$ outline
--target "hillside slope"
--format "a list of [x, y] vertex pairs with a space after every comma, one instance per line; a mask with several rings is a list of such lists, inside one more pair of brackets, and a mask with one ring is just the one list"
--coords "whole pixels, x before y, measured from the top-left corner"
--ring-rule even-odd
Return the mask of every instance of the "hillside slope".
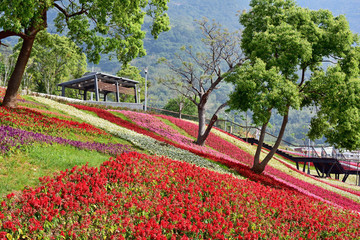
[[[275, 238], [352, 239], [360, 237], [360, 187], [328, 179], [318, 179], [296, 170], [291, 163], [276, 157], [263, 175], [252, 174], [249, 170], [254, 147], [217, 129], [212, 132], [204, 148], [193, 144], [196, 127], [195, 123], [166, 116], [121, 110], [109, 110], [76, 104], [62, 103], [47, 98], [34, 96], [19, 99], [20, 107], [14, 110], [0, 107], [0, 187], [2, 198], [0, 206], [0, 239], [25, 237], [36, 238], [50, 238], [62, 235], [66, 238], [86, 239], [90, 236], [99, 238], [112, 236], [118, 239], [135, 239], [141, 237], [156, 239], [205, 239], [209, 238], [226, 239], [241, 236], [246, 239], [260, 238], [269, 239]], [[33, 180], [38, 177], [42, 177], [39, 183]], [[19, 185], [13, 184], [19, 180], [23, 182]]]

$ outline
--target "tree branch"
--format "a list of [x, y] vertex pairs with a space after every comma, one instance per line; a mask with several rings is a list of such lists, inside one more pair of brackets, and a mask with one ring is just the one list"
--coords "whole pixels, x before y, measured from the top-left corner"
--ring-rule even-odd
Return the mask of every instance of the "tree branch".
[[56, 3], [54, 1], [54, 5], [60, 12], [64, 14], [66, 21], [68, 21], [68, 19], [75, 16], [84, 14], [85, 12], [86, 14], [89, 9], [84, 9], [82, 5], [82, 7], [80, 11], [72, 13], [73, 14], [69, 14], [66, 10]]
[[[22, 38], [26, 37], [27, 36], [23, 33], [18, 33], [11, 31], [0, 31], [0, 40], [3, 39], [4, 39], [11, 36], [18, 36]], [[1, 44], [1, 40], [0, 42]]]
[[[325, 60], [322, 60], [323, 63], [328, 63], [337, 64], [337, 62], [332, 61], [329, 59]], [[338, 59], [339, 59], [339, 58], [338, 57]]]
[[299, 85], [300, 88], [303, 84], [305, 80], [305, 74], [306, 68], [305, 66], [302, 70], [302, 74], [301, 81]]

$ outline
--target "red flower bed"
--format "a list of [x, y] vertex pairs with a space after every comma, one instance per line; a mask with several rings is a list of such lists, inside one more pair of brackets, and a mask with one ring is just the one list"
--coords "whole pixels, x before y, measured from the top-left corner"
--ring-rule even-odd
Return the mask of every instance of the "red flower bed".
[[[296, 190], [309, 195], [315, 196], [333, 203], [338, 206], [340, 206], [357, 211], [360, 209], [360, 204], [350, 199], [333, 192], [306, 182], [298, 179], [269, 166], [266, 167], [266, 174], [261, 174], [261, 175], [253, 173], [248, 166], [239, 162], [243, 162], [243, 158], [234, 158], [243, 156], [252, 157], [251, 155], [243, 151], [237, 147], [212, 133], [213, 137], [208, 139], [207, 143], [219, 151], [227, 154], [239, 161], [230, 161], [230, 160], [212, 155], [203, 151], [175, 143], [164, 138], [152, 132], [142, 128], [137, 125], [115, 116], [108, 111], [96, 108], [79, 105], [71, 105], [80, 109], [96, 112], [99, 117], [100, 117], [119, 125], [140, 133], [154, 138], [155, 139], [185, 150], [220, 163], [236, 171], [242, 175], [252, 180], [260, 182], [265, 185], [277, 188], [292, 189], [296, 188]], [[182, 120], [166, 116], [161, 116], [168, 119], [178, 126], [182, 128], [190, 134], [195, 134], [197, 125]], [[245, 164], [249, 161], [246, 157]], [[211, 142], [216, 141], [216, 144]]]
[[41, 180], [42, 186], [35, 189], [30, 188], [17, 195], [12, 194], [0, 204], [0, 239], [6, 239], [7, 234], [14, 239], [25, 237], [30, 238], [46, 238], [55, 239], [61, 236], [68, 239], [86, 238], [135, 239], [275, 239], [281, 238], [298, 239], [356, 239], [360, 234], [360, 218], [358, 214], [334, 209], [323, 203], [293, 191], [270, 188], [254, 182], [234, 178], [229, 175], [218, 174], [189, 164], [164, 158], [135, 153], [119, 155], [116, 160], [107, 161], [98, 169], [85, 166], [61, 173], [52, 178], [46, 177]]
[[88, 134], [96, 136], [100, 134], [105, 136], [109, 134], [108, 133], [89, 124], [85, 123], [81, 123], [74, 121], [67, 120], [63, 120], [53, 117], [48, 117], [42, 114], [37, 111], [26, 108], [11, 109], [4, 107], [0, 107], [0, 125], [6, 125], [24, 130], [36, 132], [40, 133], [44, 133], [57, 136], [66, 136], [70, 131], [75, 130], [79, 134]]

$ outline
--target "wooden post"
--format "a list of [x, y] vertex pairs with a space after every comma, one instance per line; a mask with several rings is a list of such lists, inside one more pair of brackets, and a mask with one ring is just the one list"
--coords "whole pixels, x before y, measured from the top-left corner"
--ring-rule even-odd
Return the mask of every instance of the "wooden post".
[[85, 102], [87, 99], [87, 90], [84, 90], [84, 98], [83, 98]]
[[65, 86], [62, 86], [62, 96], [65, 97]]
[[96, 75], [95, 76], [95, 93], [96, 101], [99, 101], [99, 92], [98, 83], [98, 79]]

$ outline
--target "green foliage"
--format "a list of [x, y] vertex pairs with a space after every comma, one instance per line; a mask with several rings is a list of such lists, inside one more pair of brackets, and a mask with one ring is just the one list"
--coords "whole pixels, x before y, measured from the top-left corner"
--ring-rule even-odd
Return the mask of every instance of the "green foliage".
[[279, 73], [278, 68], [272, 67], [267, 70], [266, 65], [261, 59], [256, 59], [253, 65], [249, 62], [245, 63], [242, 67], [237, 69], [236, 73], [230, 74], [226, 80], [235, 84], [235, 90], [231, 93], [229, 107], [232, 109], [238, 109], [244, 111], [250, 110], [253, 111], [253, 120], [256, 125], [260, 125], [268, 121], [271, 116], [271, 109], [277, 109], [280, 114], [282, 115], [286, 114], [287, 106], [289, 105], [296, 109], [300, 106], [300, 101], [297, 85], [291, 81], [287, 81], [285, 77]]
[[[187, 98], [182, 96], [178, 96], [178, 97], [170, 99], [163, 108], [163, 109], [176, 112], [180, 112], [183, 114], [192, 115], [196, 115], [197, 113], [197, 108], [195, 104]], [[182, 108], [180, 111], [180, 107]]]
[[276, 109], [280, 115], [284, 115], [288, 106], [297, 109], [301, 103], [305, 104], [309, 100], [305, 98], [302, 92], [305, 79], [298, 76], [298, 69], [304, 71], [317, 69], [323, 59], [328, 56], [345, 57], [355, 39], [354, 38], [344, 16], [335, 17], [327, 10], [321, 10], [315, 11], [298, 7], [293, 0], [284, 1], [278, 0], [271, 1], [265, 0], [253, 0], [249, 5], [253, 8], [248, 12], [241, 15], [240, 22], [244, 26], [243, 39], [241, 46], [245, 54], [249, 58], [249, 62], [237, 70], [237, 74], [230, 74], [226, 80], [235, 84], [237, 89], [230, 95], [230, 106], [234, 109], [239, 109], [243, 111], [249, 110], [253, 111], [253, 119], [257, 126], [270, 120], [271, 109]]
[[14, 57], [12, 55], [12, 48], [9, 46], [1, 46], [0, 49], [0, 86], [5, 86], [9, 76], [11, 73], [13, 69], [15, 61]]
[[26, 1], [16, 0], [4, 0], [0, 2], [0, 27], [5, 31], [9, 31], [13, 32], [17, 34], [21, 34], [23, 30], [32, 27], [37, 27], [41, 30], [45, 28], [43, 16], [43, 12], [48, 10], [52, 5], [54, 1], [49, 0], [45, 1], [39, 0], [30, 0]]
[[114, 53], [120, 62], [127, 63], [138, 56], [144, 56], [146, 53], [143, 47], [143, 41], [146, 32], [141, 29], [145, 16], [149, 16], [152, 20], [151, 29], [151, 33], [156, 39], [161, 32], [169, 30], [169, 19], [166, 13], [168, 0], [134, 1], [112, 0], [114, 1], [102, 0], [66, 1], [45, 0], [30, 0], [25, 2], [21, 0], [4, 0], [0, 4], [0, 40], [13, 36], [17, 36], [22, 38], [23, 42], [17, 63], [8, 83], [7, 91], [2, 105], [9, 107], [16, 107], [16, 94], [18, 90], [32, 49], [33, 43], [38, 32], [46, 29], [48, 25], [48, 13], [52, 8], [56, 9], [58, 13], [54, 21], [56, 29], [59, 33], [66, 33], [68, 37], [78, 45], [87, 55], [90, 62], [98, 63], [102, 54]]
[[[348, 57], [340, 61], [338, 65], [329, 68], [326, 72], [320, 69], [313, 74], [312, 81], [307, 84], [306, 92], [308, 97], [313, 97], [316, 105], [320, 106], [318, 111], [316, 117], [311, 120], [311, 127], [309, 135], [313, 140], [322, 136], [327, 137], [327, 142], [339, 148], [345, 148], [351, 150], [355, 150], [360, 148], [360, 89], [359, 68], [360, 52], [357, 46], [348, 55]], [[315, 92], [322, 92], [316, 96]]]
[[117, 73], [118, 76], [124, 77], [137, 81], [141, 84], [144, 85], [145, 83], [145, 78], [141, 76], [140, 72], [142, 71], [135, 66], [133, 66], [129, 64], [127, 65], [123, 65], [122, 69], [119, 71]]
[[[139, 86], [141, 90], [141, 93], [144, 93], [145, 91], [145, 78], [141, 76], [140, 72], [142, 71], [136, 67], [129, 64], [125, 64], [127, 65], [123, 65], [121, 69], [117, 73], [118, 76], [128, 78], [139, 82], [138, 88]], [[134, 97], [130, 97], [127, 95], [123, 96], [127, 99], [122, 98], [121, 101], [134, 102]], [[139, 96], [143, 95], [142, 100], [145, 99], [144, 94], [139, 94], [141, 95]], [[148, 88], [149, 86], [149, 81], [148, 83]]]
[[[72, 78], [77, 78], [81, 76], [85, 73], [87, 64], [85, 54], [81, 52], [79, 48], [68, 38], [64, 36], [60, 36], [56, 34], [50, 34], [45, 31], [41, 31], [38, 35], [34, 43], [28, 66], [26, 70], [26, 74], [30, 75], [31, 81], [27, 86], [38, 92], [44, 92], [53, 94], [56, 93], [56, 84], [61, 82], [68, 81]], [[22, 41], [14, 47], [15, 55], [18, 55], [22, 44]]]
[[[292, 0], [252, 0], [250, 4], [252, 8], [249, 12], [244, 12], [240, 17], [240, 22], [244, 27], [241, 46], [249, 62], [238, 68], [236, 72], [228, 75], [226, 80], [235, 84], [235, 89], [230, 95], [230, 108], [234, 110], [253, 111], [252, 119], [256, 125], [262, 125], [260, 140], [254, 159], [253, 170], [258, 173], [262, 172], [280, 144], [286, 127], [290, 108], [296, 109], [307, 106], [317, 106], [320, 110], [311, 122], [311, 138], [320, 137], [324, 134], [328, 142], [342, 148], [353, 149], [360, 146], [360, 107], [357, 95], [360, 91], [360, 86], [355, 78], [359, 77], [359, 71], [353, 69], [358, 66], [358, 57], [355, 61], [353, 56], [360, 55], [351, 50], [357, 38], [350, 30], [347, 20], [344, 16], [334, 17], [330, 11], [321, 9], [317, 11], [301, 8]], [[259, 161], [261, 147], [266, 128], [269, 123], [273, 111], [279, 113], [283, 118], [278, 137], [273, 148], [260, 164]], [[321, 63], [328, 58], [338, 59], [340, 67], [329, 67], [327, 71], [320, 68]], [[310, 79], [305, 79], [306, 70], [312, 73]], [[349, 103], [344, 105], [343, 100]]]
[[[69, 15], [79, 13], [83, 8], [87, 12], [69, 17], [65, 14], [59, 14], [55, 19], [55, 25], [60, 33], [67, 30], [67, 35], [80, 46], [85, 45], [83, 49], [91, 62], [98, 63], [100, 59], [100, 54], [115, 53], [119, 61], [127, 63], [137, 56], [145, 56], [145, 52], [142, 39], [145, 37], [145, 32], [140, 28], [144, 22], [144, 17], [147, 15], [152, 18], [151, 33], [156, 39], [160, 32], [169, 30], [169, 19], [166, 13], [168, 0], [136, 1], [125, 1], [119, 0], [113, 1], [102, 0], [98, 1], [82, 1], [79, 3], [73, 2], [63, 8]], [[57, 8], [55, 1], [53, 5]]]

